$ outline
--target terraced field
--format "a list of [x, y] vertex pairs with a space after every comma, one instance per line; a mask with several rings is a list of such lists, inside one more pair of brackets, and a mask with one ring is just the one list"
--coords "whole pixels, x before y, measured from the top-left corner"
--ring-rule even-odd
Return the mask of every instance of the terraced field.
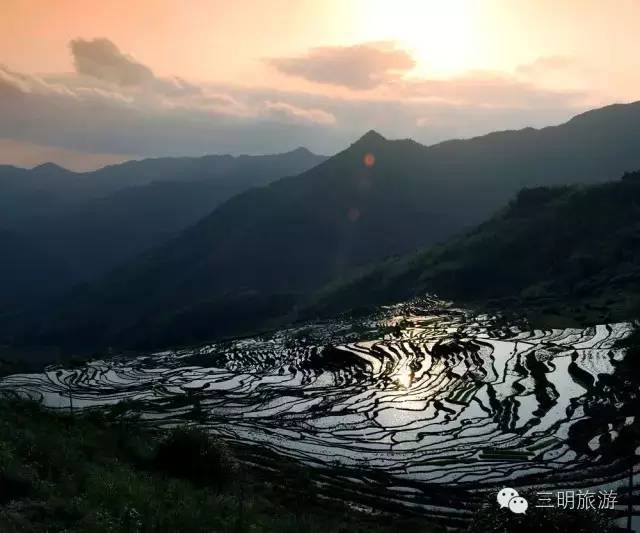
[[[41, 374], [13, 375], [0, 382], [0, 390], [40, 399], [50, 407], [68, 409], [110, 405], [127, 399], [149, 424], [166, 425], [189, 421], [237, 443], [246, 451], [244, 459], [265, 468], [281, 454], [312, 465], [328, 495], [338, 489], [360, 503], [384, 502], [444, 515], [464, 517], [469, 496], [500, 485], [540, 487], [562, 484], [574, 488], [607, 484], [624, 477], [624, 466], [607, 459], [603, 449], [613, 443], [622, 427], [634, 421], [617, 397], [598, 384], [625, 355], [613, 345], [630, 332], [630, 324], [609, 324], [586, 329], [531, 331], [520, 325], [508, 325], [495, 317], [477, 316], [434, 299], [425, 299], [383, 309], [374, 316], [359, 321], [318, 323], [263, 336], [211, 345], [197, 349], [153, 354], [132, 359], [116, 358], [73, 369], [51, 369]], [[613, 405], [621, 414], [609, 420], [591, 420], [585, 411], [586, 402]]]

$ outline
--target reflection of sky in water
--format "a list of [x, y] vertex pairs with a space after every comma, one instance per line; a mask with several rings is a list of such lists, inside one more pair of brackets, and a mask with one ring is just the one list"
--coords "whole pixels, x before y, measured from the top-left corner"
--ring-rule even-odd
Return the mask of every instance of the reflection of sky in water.
[[[572, 353], [577, 352], [576, 365], [597, 380], [599, 374], [613, 372], [609, 354], [615, 341], [628, 333], [630, 326], [622, 324], [577, 330], [520, 331], [500, 326], [489, 317], [474, 317], [439, 303], [389, 308], [382, 320], [352, 325], [336, 322], [283, 331], [273, 336], [212, 345], [195, 352], [164, 353], [132, 360], [96, 361], [79, 370], [52, 370], [42, 374], [11, 376], [0, 383], [0, 387], [41, 398], [50, 407], [68, 408], [70, 391], [76, 408], [109, 404], [125, 399], [144, 400], [143, 417], [156, 423], [171, 423], [192, 417], [211, 431], [245, 443], [258, 443], [304, 461], [374, 467], [400, 480], [442, 483], [495, 483], [532, 473], [561, 473], [588, 469], [593, 458], [576, 455], [566, 441], [571, 425], [586, 417], [580, 403], [586, 391], [568, 371]], [[543, 365], [544, 383], [531, 372], [530, 360]], [[517, 458], [496, 454], [494, 448], [521, 452]], [[380, 333], [379, 325], [396, 326], [393, 333]], [[590, 442], [596, 455], [600, 435], [594, 434]], [[610, 428], [612, 436], [620, 428]]]

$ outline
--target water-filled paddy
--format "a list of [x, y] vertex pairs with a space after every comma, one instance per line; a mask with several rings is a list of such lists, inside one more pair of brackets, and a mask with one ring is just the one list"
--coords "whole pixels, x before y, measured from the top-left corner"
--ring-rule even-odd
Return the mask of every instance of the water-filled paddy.
[[[190, 421], [241, 444], [254, 444], [312, 465], [339, 465], [372, 473], [391, 501], [428, 506], [420, 496], [433, 484], [475, 489], [503, 484], [564, 482], [579, 486], [598, 485], [624, 474], [604, 463], [601, 448], [615, 440], [622, 426], [633, 423], [633, 416], [622, 415], [603, 426], [600, 420], [589, 425], [584, 402], [615, 402], [616, 398], [592, 395], [601, 377], [611, 374], [625, 353], [613, 346], [630, 332], [630, 324], [612, 324], [583, 329], [532, 331], [485, 316], [476, 316], [434, 299], [386, 308], [374, 317], [356, 321], [317, 323], [264, 336], [221, 343], [195, 349], [92, 362], [76, 369], [51, 369], [41, 374], [13, 375], [0, 382], [0, 388], [41, 399], [47, 406], [66, 409], [105, 405], [133, 399], [144, 420], [158, 425]], [[572, 433], [579, 423], [581, 440], [577, 446]]]

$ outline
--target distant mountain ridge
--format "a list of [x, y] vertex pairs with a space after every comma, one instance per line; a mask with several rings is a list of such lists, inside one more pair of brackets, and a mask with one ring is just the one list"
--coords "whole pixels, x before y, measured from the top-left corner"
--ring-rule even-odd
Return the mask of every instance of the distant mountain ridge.
[[440, 242], [482, 221], [524, 187], [578, 183], [601, 183], [632, 168], [640, 168], [640, 103], [607, 107], [586, 113], [560, 126], [496, 133], [468, 140], [451, 141], [428, 147], [409, 140], [391, 141], [372, 131], [340, 153], [305, 172], [235, 196], [178, 237], [119, 270], [63, 306], [63, 311], [42, 334], [51, 342], [68, 340], [129, 345], [158, 345], [199, 340], [246, 331], [287, 311], [292, 312], [321, 286], [348, 276], [355, 269], [395, 254], [403, 254]]
[[[12, 217], [22, 221], [32, 216], [48, 214], [120, 191], [127, 188], [140, 186], [160, 181], [195, 181], [220, 178], [245, 177], [248, 172], [257, 172], [261, 168], [267, 168], [272, 178], [299, 173], [324, 160], [326, 156], [317, 156], [303, 147], [281, 154], [250, 156], [213, 155], [197, 157], [166, 157], [127, 161], [87, 172], [73, 172], [53, 163], [45, 163], [30, 169], [19, 168], [11, 165], [0, 165], [0, 189], [4, 194], [4, 201], [0, 198], [0, 205], [6, 208], [0, 215], [0, 224], [15, 225]], [[14, 195], [23, 202], [18, 213], [11, 209], [10, 200], [16, 199]], [[263, 183], [258, 177], [252, 177], [254, 183]]]
[[51, 163], [38, 166], [31, 170], [0, 166], [0, 217], [0, 224], [36, 243], [49, 254], [68, 263], [75, 278], [80, 281], [98, 278], [116, 266], [155, 246], [159, 245], [208, 213], [225, 200], [252, 187], [263, 185], [283, 176], [297, 174], [323, 161], [327, 157], [315, 155], [302, 147], [287, 153], [261, 156], [207, 156], [195, 158], [162, 158], [128, 162], [85, 173], [75, 173]]

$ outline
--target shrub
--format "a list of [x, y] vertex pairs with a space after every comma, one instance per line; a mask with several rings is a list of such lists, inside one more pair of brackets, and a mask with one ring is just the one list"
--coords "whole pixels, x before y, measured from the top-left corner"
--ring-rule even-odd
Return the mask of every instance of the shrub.
[[208, 485], [221, 488], [230, 482], [236, 469], [233, 459], [226, 445], [219, 440], [215, 440], [205, 432], [194, 428], [178, 428], [169, 433], [167, 437], [158, 445], [154, 460], [155, 468], [177, 478], [182, 478], [201, 485]]
[[34, 491], [34, 482], [31, 478], [33, 477], [31, 472], [24, 468], [17, 466], [11, 466], [0, 470], [0, 505], [13, 501], [29, 497]]
[[640, 170], [636, 170], [634, 171], [628, 171], [624, 173], [621, 179], [625, 181], [640, 181]]
[[563, 186], [565, 187], [542, 187], [524, 188], [519, 191], [514, 202], [512, 202], [512, 206], [525, 209], [530, 208], [537, 208], [567, 193], [570, 189], [570, 187]]

